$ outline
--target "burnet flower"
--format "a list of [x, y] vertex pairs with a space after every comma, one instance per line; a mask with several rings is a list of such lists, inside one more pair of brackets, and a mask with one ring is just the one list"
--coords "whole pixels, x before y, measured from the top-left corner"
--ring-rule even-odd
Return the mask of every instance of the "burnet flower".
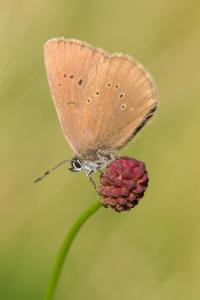
[[98, 188], [98, 192], [100, 196], [100, 200], [104, 206], [112, 209], [118, 212], [127, 211], [134, 207], [143, 196], [146, 189], [148, 185], [148, 174], [144, 162], [132, 158], [126, 157], [122, 157], [111, 162], [107, 167], [105, 171], [101, 173], [100, 178], [100, 183]]

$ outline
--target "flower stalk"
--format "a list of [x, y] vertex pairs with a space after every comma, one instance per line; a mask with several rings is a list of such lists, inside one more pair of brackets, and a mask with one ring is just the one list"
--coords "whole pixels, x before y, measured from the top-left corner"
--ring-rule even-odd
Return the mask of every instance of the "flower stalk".
[[100, 201], [96, 201], [96, 202], [82, 213], [73, 225], [69, 231], [61, 247], [56, 260], [54, 267], [45, 296], [44, 300], [52, 300], [55, 294], [56, 289], [61, 273], [64, 263], [65, 260], [68, 254], [70, 248], [76, 236], [80, 229], [83, 225], [89, 218], [91, 216], [99, 209], [102, 205]]

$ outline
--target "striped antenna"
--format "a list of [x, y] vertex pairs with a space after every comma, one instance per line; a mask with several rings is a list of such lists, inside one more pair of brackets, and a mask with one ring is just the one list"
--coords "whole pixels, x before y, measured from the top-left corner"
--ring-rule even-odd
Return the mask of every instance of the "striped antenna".
[[48, 170], [40, 177], [38, 177], [35, 181], [34, 179], [34, 183], [38, 183], [37, 182], [42, 180], [42, 179], [48, 175], [56, 169], [67, 162], [70, 162], [74, 160], [65, 160], [63, 161], [62, 161], [58, 164], [52, 168]]

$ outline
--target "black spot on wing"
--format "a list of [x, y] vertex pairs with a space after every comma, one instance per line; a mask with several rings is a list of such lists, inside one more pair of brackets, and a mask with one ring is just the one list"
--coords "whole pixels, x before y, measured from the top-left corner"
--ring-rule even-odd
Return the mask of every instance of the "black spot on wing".
[[83, 81], [81, 78], [78, 82], [79, 85], [82, 85]]

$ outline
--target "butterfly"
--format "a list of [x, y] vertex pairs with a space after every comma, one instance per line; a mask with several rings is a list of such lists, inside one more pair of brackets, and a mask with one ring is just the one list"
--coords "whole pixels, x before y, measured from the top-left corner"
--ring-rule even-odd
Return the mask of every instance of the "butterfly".
[[[69, 39], [60, 38], [49, 40], [44, 46], [44, 55], [45, 65], [48, 81], [54, 104], [62, 130], [66, 139], [74, 153], [74, 157], [71, 161], [71, 171], [84, 171], [88, 177], [96, 170], [100, 170], [106, 166], [117, 157], [117, 152], [127, 144], [138, 132], [152, 116], [157, 107], [157, 96], [155, 83], [150, 74], [144, 67], [133, 58], [127, 55], [119, 54], [110, 54], [98, 48], [94, 48], [86, 43], [75, 39]], [[37, 179], [36, 182], [40, 180], [56, 168], [69, 160], [65, 160], [56, 166]]]

